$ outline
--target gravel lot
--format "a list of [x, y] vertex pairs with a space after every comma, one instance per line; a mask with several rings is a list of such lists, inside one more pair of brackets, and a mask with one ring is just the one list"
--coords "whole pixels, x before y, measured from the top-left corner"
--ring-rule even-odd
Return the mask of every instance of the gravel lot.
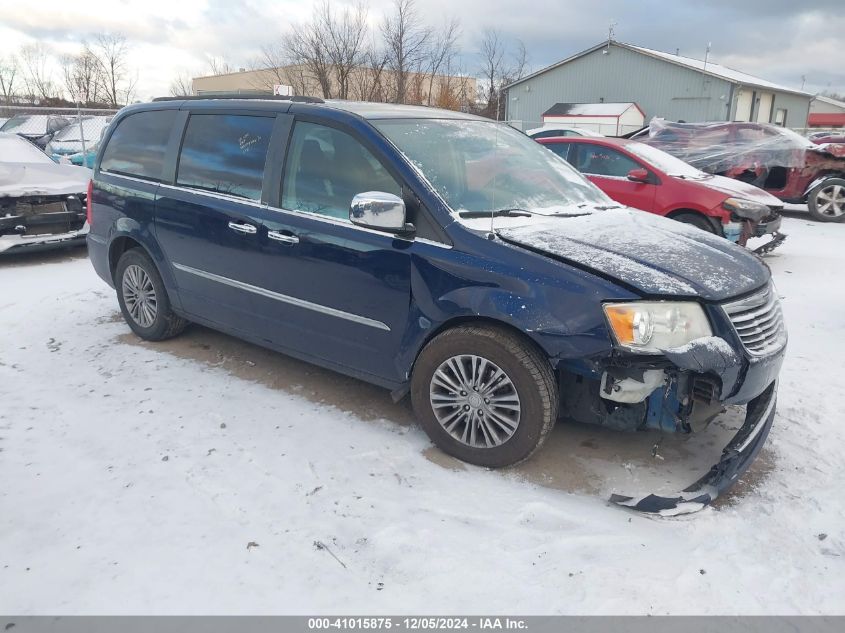
[[792, 337], [780, 387], [779, 413], [767, 447], [743, 482], [715, 506], [685, 517], [652, 519], [607, 504], [609, 491], [678, 483], [714, 449], [704, 441], [665, 440], [662, 462], [651, 458], [654, 436], [621, 434], [561, 424], [542, 453], [521, 468], [493, 472], [467, 466], [439, 453], [415, 424], [407, 402], [393, 404], [387, 392], [198, 327], [162, 345], [140, 343], [122, 322], [113, 292], [95, 275], [82, 251], [0, 259], [0, 612], [24, 614], [143, 613], [719, 613], [776, 614], [845, 613], [845, 470], [843, 466], [845, 380], [845, 225], [818, 225], [797, 212], [785, 221], [786, 244], [769, 257]]

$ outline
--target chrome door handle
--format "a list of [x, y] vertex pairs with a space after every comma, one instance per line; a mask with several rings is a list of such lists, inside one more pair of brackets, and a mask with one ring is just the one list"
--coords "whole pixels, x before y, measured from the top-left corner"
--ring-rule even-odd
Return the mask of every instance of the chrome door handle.
[[228, 226], [230, 229], [240, 233], [247, 234], [257, 234], [257, 228], [250, 224], [243, 223], [229, 222]]
[[284, 243], [289, 244], [298, 244], [300, 240], [298, 236], [285, 234], [275, 231], [269, 230], [267, 234], [270, 239]]

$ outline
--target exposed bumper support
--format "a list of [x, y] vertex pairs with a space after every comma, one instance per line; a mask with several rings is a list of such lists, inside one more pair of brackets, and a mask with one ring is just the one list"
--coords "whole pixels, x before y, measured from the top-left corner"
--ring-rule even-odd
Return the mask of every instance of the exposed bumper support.
[[734, 437], [723, 450], [721, 459], [700, 479], [678, 494], [666, 496], [651, 494], [639, 497], [633, 497], [616, 494], [611, 495], [610, 502], [642, 512], [665, 515], [674, 515], [688, 513], [700, 510], [733, 485], [741, 474], [746, 471], [765, 442], [774, 420], [776, 407], [777, 382], [773, 382], [765, 391], [747, 405], [746, 417], [743, 425]]
[[86, 237], [89, 231], [87, 222], [81, 229], [64, 233], [54, 234], [28, 235], [0, 235], [0, 255], [11, 253], [25, 252], [85, 244]]

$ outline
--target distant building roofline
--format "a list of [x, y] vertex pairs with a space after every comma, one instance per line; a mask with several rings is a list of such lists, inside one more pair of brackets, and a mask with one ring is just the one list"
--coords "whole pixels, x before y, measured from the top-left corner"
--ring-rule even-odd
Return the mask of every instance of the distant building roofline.
[[709, 61], [705, 64], [704, 60], [686, 57], [613, 40], [609, 40], [600, 43], [592, 47], [539, 70], [507, 85], [506, 88], [510, 88], [607, 46], [613, 45], [680, 66], [710, 76], [725, 80], [733, 84], [762, 88], [779, 92], [784, 92], [809, 97], [813, 97], [811, 93], [780, 85], [752, 75], [723, 66], [714, 62]]

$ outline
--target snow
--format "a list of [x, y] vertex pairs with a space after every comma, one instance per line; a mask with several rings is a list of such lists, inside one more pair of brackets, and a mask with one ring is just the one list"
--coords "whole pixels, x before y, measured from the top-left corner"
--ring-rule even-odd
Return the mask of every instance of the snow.
[[695, 349], [705, 349], [711, 352], [720, 354], [724, 357], [733, 359], [736, 355], [733, 348], [722, 338], [714, 336], [708, 336], [693, 340], [683, 345], [665, 350], [674, 354], [680, 355], [689, 353]]
[[[765, 273], [749, 253], [728, 243], [723, 239], [706, 233], [694, 227], [630, 208], [615, 207], [605, 212], [555, 220], [523, 218], [524, 226], [499, 230], [499, 234], [505, 239], [547, 252], [624, 280], [650, 294], [700, 296], [710, 300], [721, 300], [758, 288], [764, 281]], [[738, 265], [725, 268], [723, 263], [729, 259]]]
[[624, 103], [557, 103], [550, 109], [543, 114], [544, 117], [573, 116], [620, 116], [625, 113], [628, 109], [636, 105], [632, 102], [626, 102]]
[[[842, 423], [845, 294], [842, 290], [845, 225], [818, 224], [796, 214], [783, 222], [790, 239], [769, 258], [791, 331], [780, 387], [779, 410], [767, 450], [730, 499], [683, 518], [648, 518], [608, 504], [606, 495], [564, 491], [547, 482], [559, 462], [576, 473], [593, 449], [557, 442], [567, 430], [558, 427], [548, 445], [524, 468], [493, 472], [462, 465], [439, 454], [412, 420], [406, 404], [393, 405], [386, 392], [200, 329], [166, 344], [139, 344], [119, 317], [115, 297], [83, 259], [54, 254], [0, 261], [0, 546], [0, 612], [23, 614], [370, 613], [845, 614], [845, 471], [842, 467], [845, 427]], [[284, 381], [270, 368], [287, 367]], [[611, 454], [608, 468], [622, 466]]]
[[38, 148], [19, 136], [12, 134], [0, 133], [0, 197], [17, 197], [22, 196], [72, 194], [85, 192], [92, 171], [83, 167], [57, 164]]
[[0, 132], [0, 163], [39, 163], [44, 164], [53, 163], [52, 159], [38, 147], [32, 143], [22, 138], [16, 134]]

